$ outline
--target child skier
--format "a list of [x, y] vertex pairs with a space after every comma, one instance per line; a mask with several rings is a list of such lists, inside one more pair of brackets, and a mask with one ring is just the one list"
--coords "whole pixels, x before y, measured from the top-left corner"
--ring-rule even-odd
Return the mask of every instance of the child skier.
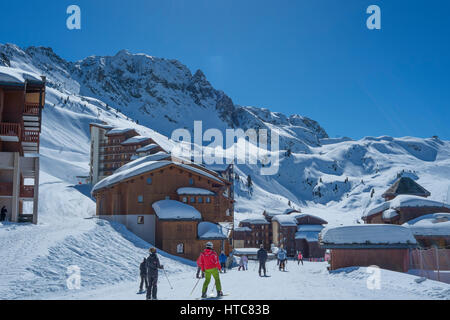
[[140, 265], [140, 274], [141, 280], [139, 288], [139, 293], [143, 293], [144, 292], [143, 287], [144, 283], [146, 291], [148, 287], [147, 272], [147, 268], [146, 259], [145, 257], [143, 261]]
[[223, 296], [222, 288], [219, 275], [219, 271], [221, 270], [221, 267], [217, 253], [213, 249], [213, 242], [207, 242], [205, 250], [201, 254], [199, 260], [199, 265], [201, 269], [205, 274], [205, 281], [203, 285], [202, 292], [202, 298], [207, 298], [207, 290], [212, 276], [214, 277], [216, 289], [217, 289], [217, 297]]

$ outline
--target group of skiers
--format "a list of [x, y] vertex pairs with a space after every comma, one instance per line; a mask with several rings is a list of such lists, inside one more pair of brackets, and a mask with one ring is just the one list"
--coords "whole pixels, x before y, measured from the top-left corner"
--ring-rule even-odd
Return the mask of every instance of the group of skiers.
[[[207, 242], [204, 250], [197, 260], [197, 279], [205, 278], [202, 289], [202, 298], [207, 298], [207, 290], [212, 278], [214, 278], [215, 288], [217, 291], [217, 297], [223, 297], [222, 287], [219, 274], [226, 273], [226, 269], [231, 267], [233, 260], [233, 255], [231, 254], [227, 257], [223, 250], [219, 256], [214, 250], [212, 242]], [[164, 266], [160, 264], [156, 248], [152, 247], [149, 255], [140, 265], [140, 274], [141, 280], [139, 288], [140, 293], [144, 293], [144, 284], [147, 291], [146, 296], [146, 300], [157, 300], [157, 292], [158, 270], [164, 270]], [[266, 263], [268, 258], [268, 253], [262, 244], [257, 253], [257, 258], [259, 262], [259, 276], [267, 277]], [[278, 251], [277, 256], [277, 263], [279, 270], [286, 271], [287, 253], [285, 249], [281, 246]], [[248, 270], [248, 258], [244, 254], [240, 259], [238, 270]], [[303, 257], [300, 251], [297, 256], [298, 264], [303, 263]]]

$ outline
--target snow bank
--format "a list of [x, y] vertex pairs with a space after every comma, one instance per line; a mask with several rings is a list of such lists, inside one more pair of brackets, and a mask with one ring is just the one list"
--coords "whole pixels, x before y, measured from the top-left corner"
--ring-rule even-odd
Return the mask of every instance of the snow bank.
[[327, 228], [321, 232], [321, 242], [324, 244], [335, 244], [339, 245], [358, 244], [368, 245], [373, 244], [381, 245], [382, 244], [416, 244], [416, 241], [413, 235], [409, 229], [405, 227], [397, 225], [375, 224], [370, 224], [366, 225], [361, 225], [345, 226], [333, 228]]
[[198, 235], [199, 239], [204, 240], [223, 239], [227, 239], [227, 236], [224, 234], [221, 226], [217, 224], [209, 222], [200, 222], [198, 225]]
[[450, 236], [450, 213], [437, 213], [425, 215], [409, 221], [402, 225], [410, 229], [414, 235], [433, 236]]
[[201, 220], [202, 218], [201, 214], [198, 210], [193, 207], [178, 201], [172, 200], [162, 200], [152, 204], [153, 209], [155, 210], [156, 214], [160, 220]]
[[211, 195], [211, 196], [215, 195], [215, 193], [209, 190], [200, 188], [188, 187], [178, 188], [177, 193], [179, 195]]

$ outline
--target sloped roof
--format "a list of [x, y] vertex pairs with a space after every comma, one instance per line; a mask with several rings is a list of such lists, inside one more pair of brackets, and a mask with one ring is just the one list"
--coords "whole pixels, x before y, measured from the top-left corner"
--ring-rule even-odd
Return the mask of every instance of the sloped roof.
[[363, 225], [356, 225], [331, 228], [327, 228], [322, 231], [320, 235], [322, 246], [332, 245], [341, 246], [350, 246], [359, 245], [369, 247], [375, 245], [384, 245], [388, 246], [397, 245], [416, 245], [417, 243], [411, 231], [407, 228], [399, 225], [381, 224], [367, 224]]
[[136, 152], [146, 152], [156, 148], [160, 146], [156, 144], [149, 144], [147, 145], [142, 147], [136, 150]]
[[27, 81], [42, 84], [44, 83], [43, 79], [39, 75], [26, 71], [20, 69], [0, 66], [0, 84], [23, 85]]
[[409, 221], [403, 224], [403, 226], [410, 228], [414, 235], [423, 236], [439, 236], [450, 237], [450, 213], [436, 213], [422, 216]]
[[151, 138], [143, 136], [134, 136], [122, 142], [121, 145], [129, 145], [138, 144], [142, 143], [151, 139]]
[[202, 218], [201, 214], [198, 210], [191, 206], [175, 200], [162, 200], [156, 202], [152, 204], [153, 209], [154, 209], [156, 214], [160, 220], [201, 220]]
[[124, 133], [133, 131], [137, 133], [135, 129], [131, 128], [114, 128], [106, 133], [106, 136], [113, 135], [115, 135], [124, 134]]
[[417, 183], [412, 179], [408, 177], [401, 177], [381, 196], [385, 197], [390, 196], [405, 195], [428, 196], [432, 195], [428, 191]]
[[221, 226], [217, 224], [209, 222], [201, 222], [198, 224], [198, 228], [197, 230], [199, 239], [204, 240], [225, 239], [227, 239], [227, 236], [225, 235]]

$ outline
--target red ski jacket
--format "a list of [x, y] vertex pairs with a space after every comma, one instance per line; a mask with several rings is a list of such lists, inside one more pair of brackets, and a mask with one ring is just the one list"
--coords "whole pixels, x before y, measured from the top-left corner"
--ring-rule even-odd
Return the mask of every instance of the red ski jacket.
[[201, 254], [197, 262], [198, 265], [201, 269], [203, 271], [216, 268], [221, 271], [221, 265], [220, 265], [218, 256], [216, 252], [210, 249], [205, 249]]
[[298, 260], [303, 260], [303, 257], [301, 253], [299, 253], [298, 256]]

